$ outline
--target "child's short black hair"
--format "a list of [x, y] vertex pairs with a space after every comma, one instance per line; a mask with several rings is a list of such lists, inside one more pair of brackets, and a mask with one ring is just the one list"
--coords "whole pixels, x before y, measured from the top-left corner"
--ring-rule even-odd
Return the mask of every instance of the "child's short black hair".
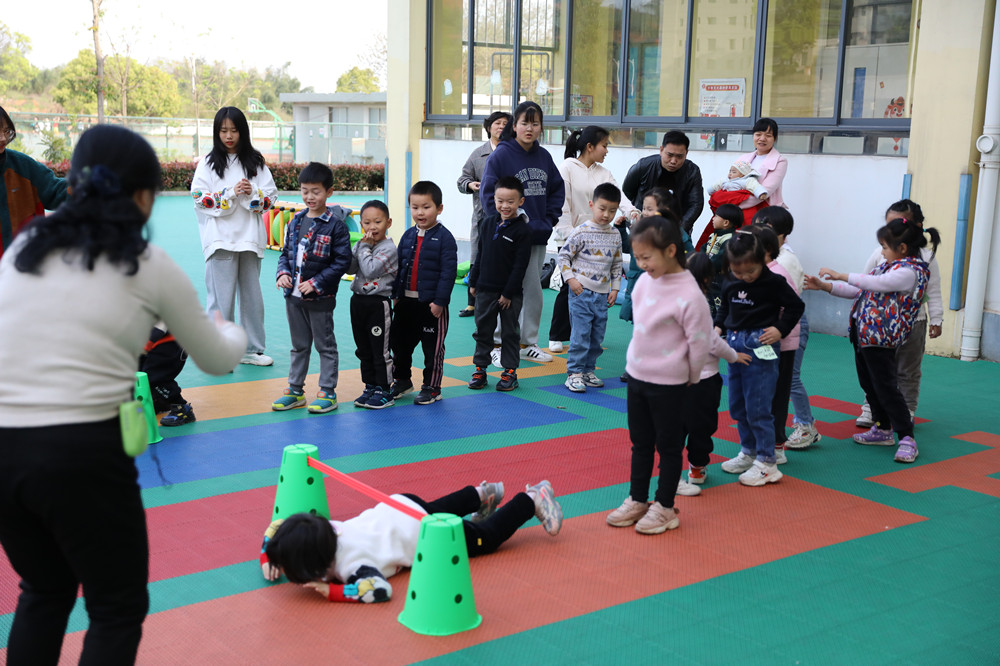
[[763, 247], [766, 254], [769, 255], [772, 261], [776, 259], [780, 250], [780, 242], [777, 235], [773, 229], [766, 225], [760, 223], [751, 225], [750, 229], [757, 237]]
[[886, 212], [886, 216], [891, 212], [901, 213], [906, 218], [922, 227], [925, 219], [919, 204], [909, 199], [902, 199], [889, 206]]
[[748, 230], [740, 230], [735, 233], [730, 241], [726, 245], [726, 251], [729, 264], [747, 262], [763, 265], [762, 266], [766, 264], [764, 247], [755, 234]]
[[503, 189], [516, 190], [519, 194], [520, 197], [524, 197], [524, 190], [523, 183], [516, 176], [505, 176], [498, 179], [495, 184], [494, 191], [502, 188]]
[[768, 226], [778, 235], [788, 236], [792, 233], [794, 226], [794, 221], [790, 212], [786, 209], [780, 206], [767, 206], [756, 213], [752, 221], [755, 225], [760, 224]]
[[599, 198], [617, 205], [621, 203], [622, 194], [619, 188], [614, 184], [609, 182], [598, 184], [592, 195], [592, 201], [597, 201]]
[[716, 215], [729, 222], [733, 230], [739, 229], [743, 225], [745, 218], [742, 210], [737, 206], [733, 204], [720, 204], [715, 211]]
[[652, 197], [656, 203], [656, 207], [661, 216], [665, 210], [673, 211], [676, 207], [676, 198], [671, 190], [661, 187], [654, 187], [644, 193], [642, 199], [638, 204], [642, 205], [647, 197]]
[[715, 276], [716, 272], [709, 257], [703, 252], [695, 252], [687, 255], [685, 265], [697, 282], [703, 293], [707, 293], [711, 283]]
[[306, 184], [321, 184], [324, 189], [328, 190], [333, 187], [334, 176], [332, 171], [329, 166], [316, 162], [310, 162], [307, 166], [302, 169], [299, 175], [298, 180], [300, 186]]
[[672, 219], [662, 215], [656, 216], [644, 217], [633, 225], [630, 234], [633, 245], [637, 243], [646, 243], [660, 250], [665, 250], [671, 245], [676, 246], [675, 257], [681, 267], [685, 267], [685, 249], [679, 221], [671, 212], [665, 211]]
[[308, 513], [296, 513], [284, 520], [266, 546], [265, 553], [269, 563], [281, 569], [290, 582], [300, 584], [323, 579], [335, 558], [337, 542], [336, 533], [328, 520], [319, 516]]
[[435, 183], [431, 181], [417, 181], [411, 188], [408, 194], [408, 199], [414, 195], [421, 195], [430, 196], [436, 207], [441, 207], [443, 204], [443, 194], [441, 188]]
[[359, 212], [359, 218], [368, 208], [374, 208], [384, 213], [388, 219], [390, 216], [389, 209], [385, 203], [379, 200], [373, 199], [364, 203]]

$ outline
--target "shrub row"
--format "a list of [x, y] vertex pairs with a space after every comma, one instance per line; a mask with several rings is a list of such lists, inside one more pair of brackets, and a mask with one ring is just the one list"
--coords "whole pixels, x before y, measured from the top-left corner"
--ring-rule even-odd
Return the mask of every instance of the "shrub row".
[[[370, 165], [340, 164], [330, 165], [334, 175], [334, 183], [333, 187], [335, 191], [371, 191], [384, 189], [384, 165]], [[189, 191], [196, 164], [188, 162], [161, 162], [163, 186], [164, 191]], [[294, 191], [299, 190], [298, 175], [305, 164], [286, 162], [269, 166], [277, 188], [282, 191]], [[46, 164], [57, 176], [65, 177], [70, 165], [69, 161]]]

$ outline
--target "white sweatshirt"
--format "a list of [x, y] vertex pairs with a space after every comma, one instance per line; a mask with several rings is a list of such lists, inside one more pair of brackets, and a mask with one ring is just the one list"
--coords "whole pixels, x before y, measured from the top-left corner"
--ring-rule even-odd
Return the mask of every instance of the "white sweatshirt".
[[[379, 570], [387, 579], [404, 568], [412, 566], [420, 528], [420, 521], [384, 503], [379, 504], [346, 521], [330, 521], [337, 535], [335, 559], [327, 573], [327, 577], [346, 582], [363, 566], [371, 566]], [[392, 498], [424, 513], [424, 509], [405, 495], [393, 494]]]
[[199, 162], [192, 180], [191, 190], [198, 222], [203, 253], [206, 260], [217, 250], [236, 252], [250, 251], [263, 258], [267, 242], [267, 234], [261, 215], [266, 209], [274, 206], [277, 199], [277, 190], [270, 172], [266, 166], [262, 167], [253, 178], [249, 178], [253, 191], [251, 195], [235, 195], [234, 186], [247, 175], [236, 156], [231, 154], [222, 178], [218, 176], [205, 157]]
[[[563, 179], [565, 188], [565, 198], [561, 215], [554, 230], [554, 237], [556, 244], [561, 246], [571, 231], [585, 221], [592, 219], [592, 214], [589, 204], [595, 188], [602, 183], [611, 183], [620, 188], [612, 173], [599, 162], [587, 167], [577, 158], [567, 158], [559, 165], [558, 169]], [[629, 216], [637, 210], [623, 194], [619, 209], [623, 215]]]

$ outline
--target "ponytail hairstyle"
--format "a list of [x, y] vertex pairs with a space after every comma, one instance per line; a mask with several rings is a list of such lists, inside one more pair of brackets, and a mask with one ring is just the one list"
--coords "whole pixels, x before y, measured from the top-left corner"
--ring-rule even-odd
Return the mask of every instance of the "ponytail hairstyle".
[[607, 129], [597, 126], [592, 125], [586, 127], [581, 130], [576, 130], [570, 133], [567, 139], [564, 155], [565, 158], [577, 158], [585, 152], [588, 145], [597, 146], [605, 139], [609, 137], [610, 133]]
[[243, 168], [247, 178], [254, 178], [265, 166], [265, 161], [261, 153], [252, 147], [248, 122], [242, 111], [236, 107], [228, 106], [220, 109], [216, 114], [213, 124], [213, 148], [206, 158], [207, 163], [221, 179], [229, 162], [229, 154], [219, 135], [224, 120], [229, 119], [234, 125], [239, 134], [236, 156]]
[[936, 228], [924, 229], [914, 221], [904, 218], [895, 218], [879, 229], [876, 235], [879, 241], [895, 252], [904, 244], [906, 245], [906, 256], [920, 258], [920, 250], [928, 245], [928, 235], [932, 246], [932, 254], [936, 253], [937, 248], [941, 240], [940, 235]]
[[766, 256], [770, 256], [771, 261], [776, 260], [780, 250], [780, 242], [776, 233], [772, 228], [763, 224], [754, 224], [748, 229], [754, 234], [764, 250]]
[[748, 262], [759, 264], [765, 267], [765, 249], [754, 233], [748, 229], [739, 229], [733, 236], [726, 245], [726, 254], [730, 264]]
[[38, 273], [41, 264], [52, 251], [63, 250], [65, 260], [76, 259], [71, 254], [80, 253], [87, 270], [93, 270], [96, 260], [103, 255], [113, 264], [124, 268], [127, 275], [134, 275], [138, 270], [138, 259], [148, 245], [144, 230], [147, 217], [132, 198], [137, 191], [159, 189], [161, 174], [158, 158], [149, 143], [137, 134], [123, 127], [108, 125], [96, 125], [82, 134], [74, 151], [68, 176], [70, 196], [53, 214], [36, 218], [23, 232], [27, 238], [15, 261], [15, 268], [22, 273]]
[[686, 267], [695, 279], [704, 294], [707, 296], [711, 282], [714, 278], [716, 273], [709, 257], [703, 252], [695, 252], [686, 258]]
[[500, 141], [514, 138], [514, 126], [522, 117], [529, 122], [537, 120], [540, 124], [543, 123], [543, 113], [541, 107], [536, 103], [532, 101], [523, 101], [514, 109], [513, 119], [507, 123], [500, 137]]
[[685, 268], [685, 249], [680, 227], [679, 220], [675, 214], [670, 211], [664, 211], [661, 215], [642, 218], [632, 226], [630, 234], [632, 243], [643, 243], [648, 244], [660, 250], [666, 250], [671, 244], [676, 247], [675, 258], [681, 267]]
[[661, 216], [665, 216], [663, 211], [668, 211], [673, 212], [673, 209], [676, 208], [676, 198], [670, 190], [662, 187], [654, 187], [643, 194], [642, 200], [639, 201], [640, 208], [646, 197], [653, 197], [656, 202], [656, 207]]
[[917, 224], [918, 226], [923, 227], [924, 221], [924, 217], [921, 207], [915, 202], [909, 199], [903, 199], [890, 205], [886, 211], [886, 218], [891, 212], [899, 213], [908, 220]]

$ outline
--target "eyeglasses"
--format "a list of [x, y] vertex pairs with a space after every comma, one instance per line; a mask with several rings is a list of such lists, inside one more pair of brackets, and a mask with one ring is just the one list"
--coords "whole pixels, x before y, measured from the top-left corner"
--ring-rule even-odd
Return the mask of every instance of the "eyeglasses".
[[7, 130], [0, 132], [0, 137], [2, 137], [5, 143], [8, 144], [12, 142], [16, 136], [16, 132], [12, 129], [7, 129]]

